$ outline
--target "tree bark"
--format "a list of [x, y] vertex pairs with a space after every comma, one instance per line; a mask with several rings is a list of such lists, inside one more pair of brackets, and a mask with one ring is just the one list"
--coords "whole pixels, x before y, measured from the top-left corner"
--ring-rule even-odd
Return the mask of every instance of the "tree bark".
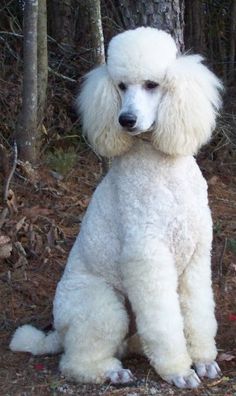
[[49, 20], [49, 24], [50, 28], [49, 34], [51, 34], [53, 38], [65, 45], [72, 47], [74, 46], [75, 31], [76, 21], [76, 6], [77, 0], [50, 0], [48, 3]]
[[28, 161], [34, 164], [37, 158], [37, 28], [38, 6], [38, 0], [25, 0], [24, 13], [24, 25], [23, 29], [24, 37], [24, 60], [23, 83], [22, 112], [20, 113], [16, 130], [16, 140], [19, 152], [19, 158], [23, 161]]
[[47, 40], [47, 7], [46, 0], [40, 0], [38, 7], [38, 35], [37, 40], [38, 48], [37, 57], [38, 55], [37, 63], [37, 67], [38, 73], [37, 78], [38, 100], [38, 129], [40, 132], [43, 121], [46, 101], [47, 88], [48, 76], [48, 63]]
[[205, 54], [206, 51], [204, 33], [204, 19], [203, 4], [202, 0], [185, 0], [185, 19], [186, 23], [185, 28], [185, 45], [186, 49], [193, 49], [195, 52]]
[[184, 17], [184, 0], [141, 0], [137, 1], [133, 0], [121, 0], [123, 1], [116, 0], [116, 5], [120, 10], [125, 30], [126, 29], [131, 29], [140, 26], [150, 26], [164, 30], [172, 35], [175, 40], [180, 52], [184, 51], [184, 39], [183, 35]]
[[236, 13], [236, 0], [232, 0], [231, 7], [231, 12], [230, 21], [231, 19], [230, 28], [230, 39], [229, 58], [229, 82], [235, 81], [234, 80], [236, 76], [236, 69], [235, 65], [236, 59]]
[[83, 19], [80, 24], [80, 34], [82, 34], [82, 28], [85, 33], [87, 37], [86, 48], [90, 49], [90, 60], [93, 65], [99, 65], [105, 62], [104, 40], [102, 23], [101, 8], [100, 0], [87, 0], [86, 2], [80, 1], [80, 15], [82, 15]]
[[[88, 15], [89, 25], [91, 33], [90, 37], [91, 37], [92, 54], [93, 65], [99, 65], [105, 63], [105, 57], [104, 40], [102, 24], [101, 9], [101, 5], [100, 0], [87, 0], [86, 4], [86, 8]], [[105, 158], [102, 158], [102, 172], [104, 176], [108, 172], [110, 164], [109, 160]]]
[[100, 64], [105, 63], [105, 59], [104, 40], [102, 24], [100, 0], [87, 0], [86, 5], [86, 6], [88, 13], [89, 20], [89, 24], [91, 31], [91, 38], [93, 53], [93, 58], [94, 64]]

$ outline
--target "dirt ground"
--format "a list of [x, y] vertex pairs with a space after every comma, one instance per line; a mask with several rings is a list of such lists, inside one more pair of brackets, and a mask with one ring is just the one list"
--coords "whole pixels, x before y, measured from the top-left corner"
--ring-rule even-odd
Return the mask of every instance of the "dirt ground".
[[17, 168], [11, 187], [13, 194], [9, 207], [10, 213], [4, 218], [3, 214], [4, 206], [0, 206], [0, 235], [8, 236], [13, 249], [10, 257], [0, 261], [0, 396], [17, 395], [25, 396], [34, 395], [107, 395], [128, 396], [151, 395], [204, 395], [236, 396], [236, 276], [236, 180], [234, 163], [227, 164], [227, 158], [223, 162], [202, 156], [200, 163], [203, 172], [209, 184], [209, 195], [214, 221], [214, 243], [212, 260], [214, 289], [217, 307], [216, 311], [219, 327], [217, 342], [219, 353], [218, 359], [223, 373], [222, 378], [211, 381], [206, 379], [198, 390], [178, 390], [162, 381], [143, 357], [134, 357], [124, 361], [124, 367], [130, 367], [138, 381], [127, 387], [114, 387], [109, 384], [99, 385], [81, 385], [70, 382], [61, 376], [58, 370], [59, 356], [43, 356], [33, 357], [26, 353], [12, 353], [8, 348], [10, 338], [15, 328], [23, 323], [30, 323], [46, 331], [51, 329], [52, 319], [52, 302], [56, 285], [65, 265], [67, 255], [78, 232], [82, 217], [94, 189], [101, 177], [101, 165], [95, 155], [85, 148], [78, 156], [78, 164], [63, 180], [58, 174], [52, 174], [48, 168], [39, 168], [38, 177], [30, 179], [29, 174], [25, 175], [23, 170]]

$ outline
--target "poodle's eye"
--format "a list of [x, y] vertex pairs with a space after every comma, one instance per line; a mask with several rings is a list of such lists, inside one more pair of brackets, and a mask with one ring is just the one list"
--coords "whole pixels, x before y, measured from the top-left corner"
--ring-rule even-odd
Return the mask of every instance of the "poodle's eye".
[[152, 90], [158, 87], [159, 85], [158, 83], [151, 81], [145, 81], [144, 86], [144, 88], [148, 90]]
[[121, 91], [125, 91], [127, 89], [126, 85], [122, 82], [121, 83], [120, 82], [118, 86]]

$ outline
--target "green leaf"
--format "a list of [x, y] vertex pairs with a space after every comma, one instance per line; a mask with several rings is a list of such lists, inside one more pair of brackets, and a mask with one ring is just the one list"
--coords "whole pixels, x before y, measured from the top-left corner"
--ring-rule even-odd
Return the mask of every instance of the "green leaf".
[[234, 254], [236, 255], [236, 240], [234, 239], [229, 239], [227, 242], [227, 246], [230, 251]]

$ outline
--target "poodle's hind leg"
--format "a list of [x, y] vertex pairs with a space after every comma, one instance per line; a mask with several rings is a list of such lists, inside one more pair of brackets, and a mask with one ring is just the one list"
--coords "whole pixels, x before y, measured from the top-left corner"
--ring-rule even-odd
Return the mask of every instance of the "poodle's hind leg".
[[123, 305], [115, 291], [99, 278], [92, 279], [89, 285], [83, 286], [72, 292], [73, 296], [70, 300], [72, 304], [71, 309], [71, 317], [64, 341], [64, 348], [65, 352], [60, 361], [60, 368], [63, 374], [79, 382], [87, 382], [100, 383], [107, 380], [113, 383], [127, 383], [133, 381], [133, 377], [130, 371], [123, 369], [120, 361], [114, 357], [120, 344], [124, 338], [128, 330], [128, 317]]

